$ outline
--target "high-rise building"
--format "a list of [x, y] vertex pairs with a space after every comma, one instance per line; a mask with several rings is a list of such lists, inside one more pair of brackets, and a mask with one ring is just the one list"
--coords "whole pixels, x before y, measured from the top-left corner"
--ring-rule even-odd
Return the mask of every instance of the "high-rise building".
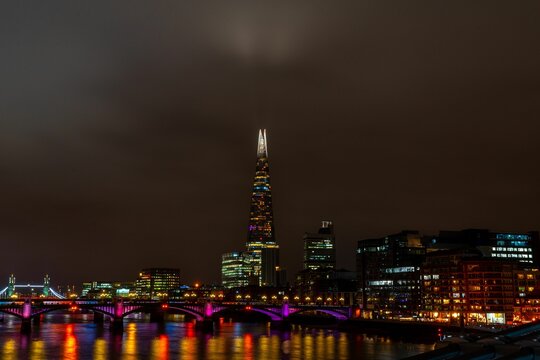
[[[253, 254], [252, 262], [254, 275], [259, 276], [259, 285], [272, 286], [276, 286], [276, 269], [279, 265], [279, 247], [276, 242], [275, 237], [273, 217], [272, 200], [269, 167], [267, 143], [266, 130], [259, 130], [256, 168], [251, 199], [250, 218], [248, 232], [247, 250]], [[263, 255], [263, 249], [267, 249], [264, 256]]]
[[276, 244], [266, 244], [261, 250], [260, 260], [261, 262], [260, 285], [265, 286], [275, 286], [282, 285], [278, 279], [279, 261], [279, 246]]
[[333, 225], [331, 221], [323, 221], [318, 233], [304, 233], [304, 269], [316, 270], [321, 269], [335, 269], [336, 265], [336, 259], [335, 238], [333, 230]]
[[361, 240], [358, 242], [357, 257], [357, 269], [360, 304], [366, 316], [378, 317], [388, 311], [397, 314], [409, 315], [415, 313], [421, 305], [420, 284], [420, 269], [425, 257], [425, 248], [422, 244], [420, 234], [416, 231], [402, 231], [402, 232], [381, 238]]
[[226, 288], [243, 287], [249, 285], [252, 272], [252, 254], [248, 252], [230, 252], [222, 255], [222, 264], [221, 268], [222, 274], [222, 285]]
[[144, 298], [157, 299], [167, 297], [169, 292], [179, 288], [180, 284], [180, 270], [176, 268], [148, 268], [141, 271], [136, 282], [137, 296]]

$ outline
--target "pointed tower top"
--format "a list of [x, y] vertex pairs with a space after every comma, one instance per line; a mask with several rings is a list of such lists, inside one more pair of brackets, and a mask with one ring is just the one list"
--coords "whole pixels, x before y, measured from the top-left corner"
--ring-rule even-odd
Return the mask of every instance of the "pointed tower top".
[[260, 129], [259, 132], [258, 139], [257, 156], [258, 158], [263, 157], [268, 157], [267, 144], [266, 133], [266, 129]]

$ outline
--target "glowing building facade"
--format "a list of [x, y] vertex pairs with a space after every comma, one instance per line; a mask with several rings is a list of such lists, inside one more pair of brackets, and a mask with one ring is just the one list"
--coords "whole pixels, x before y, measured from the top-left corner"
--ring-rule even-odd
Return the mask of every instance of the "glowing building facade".
[[253, 274], [259, 277], [259, 284], [265, 286], [275, 286], [277, 281], [276, 270], [279, 266], [279, 247], [275, 240], [274, 224], [273, 219], [272, 197], [270, 179], [267, 142], [266, 130], [259, 130], [256, 168], [251, 199], [250, 216], [248, 231], [247, 249], [252, 255], [252, 260]]
[[141, 270], [141, 271], [136, 282], [136, 287], [137, 295], [142, 298], [157, 299], [168, 297], [169, 292], [178, 289], [180, 286], [180, 270], [176, 268], [149, 268]]
[[246, 243], [247, 251], [243, 252], [237, 252], [222, 254], [222, 284], [226, 287], [246, 286], [253, 283], [252, 278], [258, 279], [254, 282], [261, 286], [276, 286], [281, 282], [279, 274], [285, 274], [279, 267], [279, 247], [275, 239], [269, 166], [266, 130], [259, 130], [257, 149], [256, 169], [251, 197], [250, 216], [248, 231], [248, 238]]
[[222, 264], [221, 268], [222, 276], [222, 285], [226, 288], [242, 287], [250, 285], [250, 280], [252, 273], [252, 255], [247, 252], [230, 252], [222, 255]]
[[323, 221], [318, 233], [304, 233], [304, 269], [316, 270], [323, 269], [336, 269], [336, 260], [335, 237], [333, 231], [333, 223], [330, 221]]

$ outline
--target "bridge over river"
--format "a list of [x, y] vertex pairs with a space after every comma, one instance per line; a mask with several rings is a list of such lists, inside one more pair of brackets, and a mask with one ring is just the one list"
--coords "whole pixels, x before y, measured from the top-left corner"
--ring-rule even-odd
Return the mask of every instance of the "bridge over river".
[[112, 301], [105, 301], [78, 299], [66, 300], [62, 299], [42, 300], [28, 298], [20, 301], [6, 300], [0, 300], [0, 312], [11, 315], [21, 319], [21, 331], [26, 332], [31, 331], [31, 320], [39, 321], [41, 314], [53, 311], [75, 311], [84, 310], [94, 312], [95, 319], [101, 319], [105, 316], [110, 318], [114, 330], [122, 330], [124, 318], [136, 312], [150, 313], [154, 318], [164, 319], [167, 312], [180, 312], [191, 316], [196, 319], [198, 326], [207, 327], [212, 326], [212, 319], [215, 315], [227, 310], [240, 311], [250, 313], [259, 313], [267, 316], [272, 323], [276, 325], [287, 323], [289, 316], [293, 314], [298, 314], [308, 311], [313, 311], [327, 314], [339, 320], [346, 320], [352, 317], [353, 309], [347, 306], [295, 305], [285, 302], [279, 305], [275, 304], [216, 303], [208, 302], [199, 304], [195, 303], [168, 301], [125, 301], [121, 299], [116, 299]]

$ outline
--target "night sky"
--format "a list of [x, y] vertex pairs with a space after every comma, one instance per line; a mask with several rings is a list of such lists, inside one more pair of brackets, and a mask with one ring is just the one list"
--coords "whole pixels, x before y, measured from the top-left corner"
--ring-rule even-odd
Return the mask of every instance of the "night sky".
[[356, 240], [412, 229], [425, 233], [473, 227], [512, 231], [540, 230], [540, 26], [538, 1], [248, 1], [189, 1], [69, 1], [3, 2], [0, 8], [0, 285], [5, 285], [12, 271], [20, 282], [39, 281], [48, 272], [54, 285], [94, 280], [134, 280], [143, 267], [180, 267], [183, 281], [219, 282], [221, 253], [245, 248], [251, 188], [255, 168], [257, 129], [267, 128], [277, 242], [281, 245], [282, 265], [288, 269], [290, 279], [302, 267], [302, 233], [317, 230], [321, 220], [333, 220], [336, 228], [339, 266], [354, 269]]

